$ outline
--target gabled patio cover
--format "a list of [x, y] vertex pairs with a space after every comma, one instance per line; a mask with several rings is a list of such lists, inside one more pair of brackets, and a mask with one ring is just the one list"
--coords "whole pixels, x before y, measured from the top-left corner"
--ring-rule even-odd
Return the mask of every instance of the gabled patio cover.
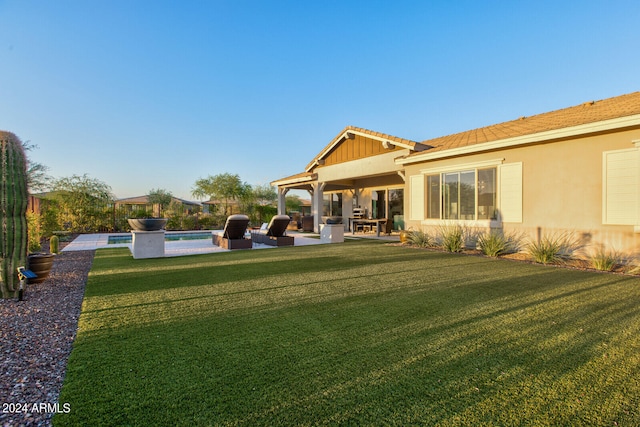
[[360, 128], [349, 126], [343, 130], [307, 164], [304, 172], [274, 181], [270, 184], [278, 188], [278, 214], [284, 214], [286, 193], [291, 189], [306, 190], [312, 195], [312, 212], [314, 216], [314, 228], [316, 232], [321, 221], [323, 192], [344, 190], [356, 193], [373, 182], [400, 185], [404, 183], [403, 167], [398, 165], [396, 160], [409, 154], [426, 150], [428, 146], [418, 142]]

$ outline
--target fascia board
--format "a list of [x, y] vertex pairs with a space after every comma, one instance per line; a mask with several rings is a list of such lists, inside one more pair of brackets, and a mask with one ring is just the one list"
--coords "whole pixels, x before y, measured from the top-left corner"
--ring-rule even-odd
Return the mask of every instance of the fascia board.
[[307, 183], [313, 181], [317, 179], [317, 174], [313, 174], [309, 176], [308, 176], [292, 178], [279, 180], [271, 182], [271, 185], [278, 186], [283, 186], [297, 184]]

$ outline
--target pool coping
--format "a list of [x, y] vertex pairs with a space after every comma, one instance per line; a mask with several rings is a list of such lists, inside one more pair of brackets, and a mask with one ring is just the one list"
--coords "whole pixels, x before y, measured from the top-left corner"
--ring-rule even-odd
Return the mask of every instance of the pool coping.
[[[193, 239], [191, 240], [183, 240], [169, 241], [165, 242], [165, 257], [179, 256], [220, 252], [228, 252], [229, 250], [213, 245], [212, 239]], [[91, 250], [106, 248], [117, 248], [126, 247], [131, 250], [131, 243], [121, 243], [109, 244], [108, 241], [109, 236], [124, 236], [131, 235], [131, 233], [96, 233], [94, 234], [81, 234], [64, 248], [63, 247], [62, 252], [74, 251]], [[310, 245], [321, 244], [323, 243], [312, 235], [301, 235], [297, 233], [289, 233], [295, 237], [295, 246], [303, 246]], [[254, 243], [253, 249], [263, 249], [274, 248], [273, 246]], [[186, 234], [191, 231], [167, 231], [166, 234]], [[191, 233], [198, 233], [209, 232], [214, 233], [222, 230], [196, 230]]]

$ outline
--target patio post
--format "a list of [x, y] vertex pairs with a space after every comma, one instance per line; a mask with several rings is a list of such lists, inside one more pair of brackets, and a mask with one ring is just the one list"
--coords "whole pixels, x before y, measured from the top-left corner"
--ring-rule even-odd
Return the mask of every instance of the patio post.
[[312, 184], [312, 190], [313, 188], [312, 199], [312, 214], [314, 218], [314, 232], [319, 233], [320, 231], [320, 227], [322, 211], [323, 201], [323, 191], [325, 187], [326, 183], [317, 182]]
[[289, 190], [288, 188], [278, 187], [278, 207], [277, 209], [278, 215], [285, 215], [286, 213], [286, 194], [287, 194]]

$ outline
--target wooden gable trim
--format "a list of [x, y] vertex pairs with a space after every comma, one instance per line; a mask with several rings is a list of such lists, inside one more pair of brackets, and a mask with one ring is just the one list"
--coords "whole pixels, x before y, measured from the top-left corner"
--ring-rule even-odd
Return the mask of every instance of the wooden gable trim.
[[352, 138], [345, 139], [330, 150], [324, 157], [324, 165], [332, 165], [360, 159], [394, 151], [398, 149], [396, 145], [387, 145], [388, 148], [385, 148], [385, 144], [377, 140], [358, 134], [354, 134]]
[[311, 172], [315, 167], [330, 164], [335, 164], [381, 154], [399, 149], [407, 149], [411, 151], [422, 151], [430, 147], [423, 144], [363, 129], [351, 127], [347, 127], [323, 149], [321, 153], [315, 157], [313, 161], [309, 163], [305, 169], [306, 172]]

